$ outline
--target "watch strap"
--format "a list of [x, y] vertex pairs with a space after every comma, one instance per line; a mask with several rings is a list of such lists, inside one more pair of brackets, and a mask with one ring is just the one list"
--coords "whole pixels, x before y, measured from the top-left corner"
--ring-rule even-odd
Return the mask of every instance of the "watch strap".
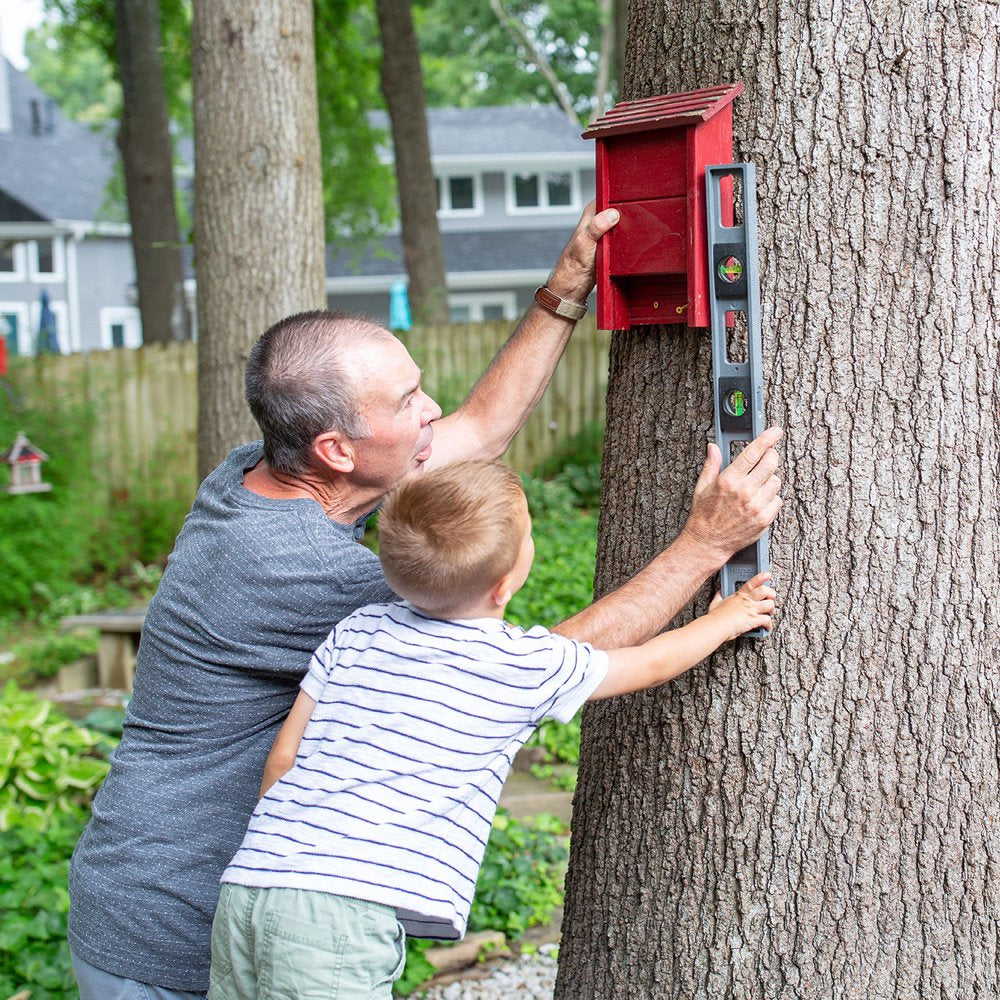
[[587, 312], [587, 303], [580, 303], [565, 299], [552, 292], [545, 284], [535, 290], [534, 301], [547, 310], [561, 317], [576, 321], [582, 318]]

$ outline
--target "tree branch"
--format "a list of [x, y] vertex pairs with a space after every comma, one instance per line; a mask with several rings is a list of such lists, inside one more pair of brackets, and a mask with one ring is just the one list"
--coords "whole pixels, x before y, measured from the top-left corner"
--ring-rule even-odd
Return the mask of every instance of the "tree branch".
[[538, 46], [531, 34], [519, 19], [506, 10], [500, 0], [490, 0], [491, 7], [501, 24], [526, 46], [531, 60], [538, 68], [552, 89], [565, 114], [574, 124], [579, 125], [580, 121], [573, 107], [572, 100], [567, 87], [557, 76], [548, 59]]

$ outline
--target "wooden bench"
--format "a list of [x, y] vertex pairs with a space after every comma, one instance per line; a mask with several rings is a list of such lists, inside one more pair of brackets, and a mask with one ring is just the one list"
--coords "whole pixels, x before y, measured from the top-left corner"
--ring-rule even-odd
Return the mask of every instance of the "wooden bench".
[[126, 610], [102, 612], [64, 617], [60, 623], [63, 631], [84, 627], [96, 628], [99, 633], [98, 664], [98, 682], [101, 687], [113, 688], [131, 691], [140, 636], [146, 613], [146, 607]]

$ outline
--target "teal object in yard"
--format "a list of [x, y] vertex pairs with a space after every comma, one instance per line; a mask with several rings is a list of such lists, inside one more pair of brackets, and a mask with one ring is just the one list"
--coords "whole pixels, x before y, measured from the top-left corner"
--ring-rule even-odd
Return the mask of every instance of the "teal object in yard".
[[37, 350], [39, 354], [46, 352], [55, 353], [61, 353], [58, 337], [56, 319], [50, 304], [49, 296], [47, 290], [43, 289], [40, 294], [39, 325], [37, 344]]
[[402, 281], [396, 281], [390, 287], [390, 329], [395, 330], [410, 330], [412, 323], [406, 283]]

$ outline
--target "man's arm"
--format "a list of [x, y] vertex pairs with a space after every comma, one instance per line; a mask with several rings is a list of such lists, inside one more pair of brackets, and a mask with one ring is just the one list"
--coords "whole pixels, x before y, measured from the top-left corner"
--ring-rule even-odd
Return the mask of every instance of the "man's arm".
[[[575, 326], [575, 321], [558, 316], [534, 302], [457, 412], [434, 422], [434, 451], [427, 468], [465, 459], [499, 457], [533, 411], [545, 390]], [[553, 294], [573, 302], [584, 303], [594, 286], [597, 240], [618, 222], [618, 211], [610, 209], [595, 215], [592, 201], [584, 211], [573, 235], [563, 251], [547, 284]]]
[[695, 487], [690, 516], [675, 541], [617, 589], [555, 627], [557, 633], [607, 649], [639, 645], [660, 632], [693, 597], [702, 584], [735, 553], [759, 538], [776, 517], [782, 502], [779, 494], [781, 483], [776, 473], [780, 461], [774, 447], [783, 432], [778, 428], [770, 428], [747, 446], [720, 475], [721, 455], [717, 446], [709, 445], [706, 461]]
[[279, 731], [265, 764], [260, 792], [261, 798], [271, 786], [293, 767], [301, 742], [302, 737], [316, 704], [315, 700], [300, 690], [289, 714]]

